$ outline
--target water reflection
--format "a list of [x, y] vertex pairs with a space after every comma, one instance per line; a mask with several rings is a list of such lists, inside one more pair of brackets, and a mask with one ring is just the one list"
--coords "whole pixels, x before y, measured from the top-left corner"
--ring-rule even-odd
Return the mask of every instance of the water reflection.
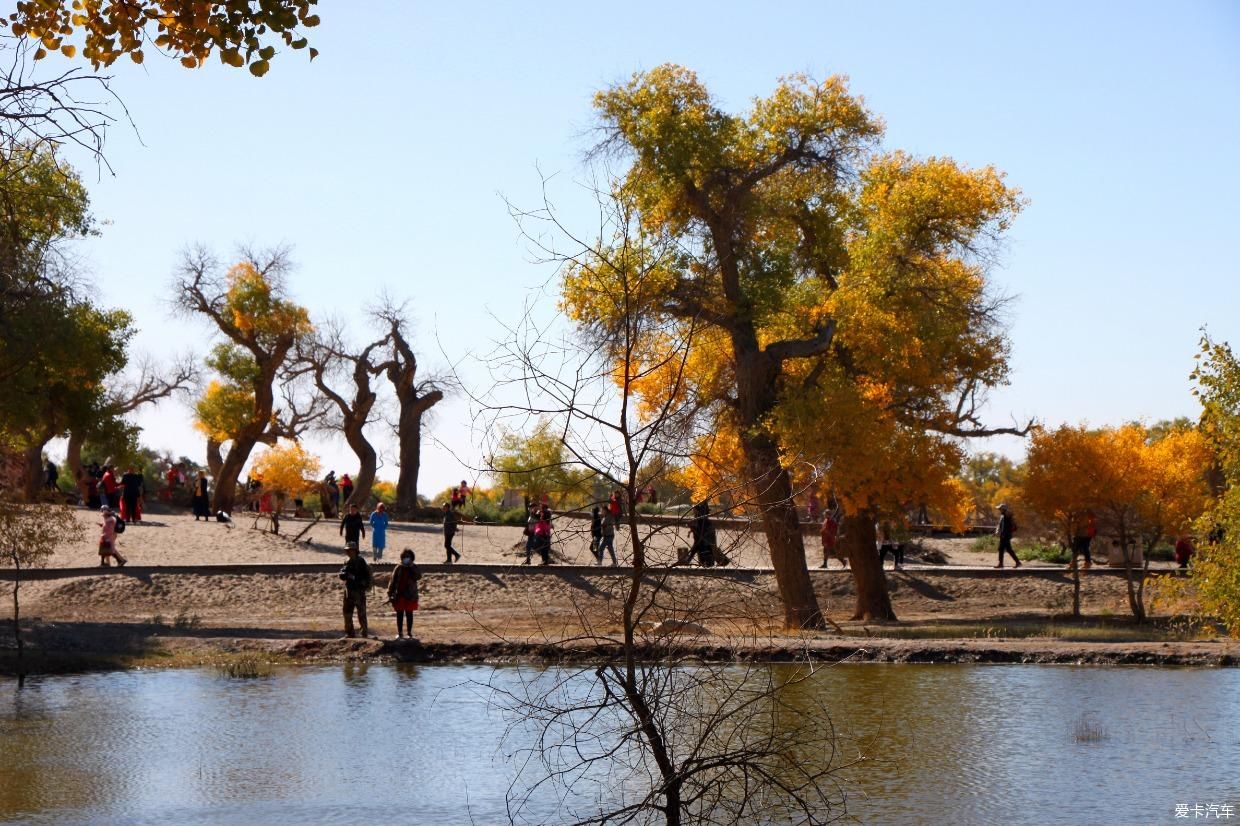
[[[207, 670], [116, 673], [33, 679], [21, 693], [0, 680], [0, 819], [36, 823], [141, 823], [364, 822], [489, 823], [506, 821], [505, 794], [515, 772], [500, 744], [505, 724], [478, 683], [518, 686], [518, 670], [475, 666], [349, 666], [282, 669], [260, 681], [227, 680]], [[1173, 823], [1176, 803], [1220, 803], [1240, 807], [1240, 670], [850, 665], [822, 669], [813, 681], [791, 687], [788, 704], [826, 702], [839, 735], [839, 760], [865, 752], [867, 759], [841, 771], [849, 814], [864, 823]], [[557, 801], [541, 798], [526, 815], [536, 822], [555, 822]], [[1083, 718], [1102, 732], [1100, 741], [1080, 741], [1075, 726]]]

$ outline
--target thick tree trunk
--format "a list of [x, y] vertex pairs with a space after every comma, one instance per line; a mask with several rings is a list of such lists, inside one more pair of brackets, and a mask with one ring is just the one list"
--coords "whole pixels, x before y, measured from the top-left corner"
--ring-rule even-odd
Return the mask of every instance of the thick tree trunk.
[[856, 602], [853, 620], [896, 620], [888, 591], [886, 579], [876, 547], [875, 519], [871, 513], [863, 512], [853, 516], [845, 516], [842, 521], [840, 541], [848, 555], [856, 594]]
[[67, 440], [66, 455], [63, 465], [63, 473], [72, 474], [76, 479], [78, 470], [82, 467], [82, 447], [86, 438], [78, 432], [70, 432]]
[[364, 509], [369, 499], [377, 471], [377, 464], [378, 458], [375, 450], [365, 437], [360, 423], [354, 427], [347, 427], [344, 432], [346, 440], [359, 460], [359, 470], [354, 480], [354, 486], [352, 494], [348, 502], [343, 502], [342, 507], [354, 502]]
[[234, 439], [216, 477], [213, 505], [214, 512], [232, 513], [234, 506], [240, 474], [258, 440], [248, 436]]
[[35, 501], [40, 497], [45, 481], [45, 472], [42, 454], [46, 441], [28, 447], [24, 452], [25, 477], [24, 490], [25, 501]]
[[407, 422], [403, 409], [398, 431], [399, 445], [399, 470], [395, 506], [400, 513], [409, 513], [417, 507], [417, 488], [420, 465], [420, 446], [421, 420], [420, 415], [408, 417], [412, 420]]
[[223, 464], [223, 459], [221, 449], [221, 443], [212, 439], [208, 438], [206, 448], [206, 461], [209, 474], [213, 479], [219, 479]]

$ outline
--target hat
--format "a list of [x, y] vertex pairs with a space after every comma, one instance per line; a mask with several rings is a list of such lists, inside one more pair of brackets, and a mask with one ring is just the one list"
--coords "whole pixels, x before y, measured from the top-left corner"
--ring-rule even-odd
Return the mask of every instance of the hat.
[[101, 514], [103, 512], [110, 512], [110, 507], [106, 505], [102, 506], [101, 506], [100, 510]]
[[351, 541], [346, 543], [346, 550], [358, 550], [359, 546], [357, 541]]

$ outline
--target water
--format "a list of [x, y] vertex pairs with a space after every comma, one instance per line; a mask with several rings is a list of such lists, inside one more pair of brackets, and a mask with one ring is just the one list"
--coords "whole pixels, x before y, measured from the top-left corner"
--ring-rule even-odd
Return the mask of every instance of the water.
[[[125, 672], [31, 679], [23, 692], [0, 680], [0, 819], [6, 822], [119, 824], [172, 823], [496, 823], [508, 820], [505, 797], [520, 761], [519, 742], [501, 740], [507, 723], [479, 682], [512, 688], [521, 684], [521, 671], [477, 666], [348, 666], [283, 668], [263, 680], [229, 680], [209, 670]], [[1181, 823], [1176, 804], [1233, 806], [1232, 822], [1240, 824], [1240, 670], [968, 666], [850, 665], [824, 669], [812, 691], [829, 704], [845, 752], [861, 744], [875, 758], [839, 773], [849, 816], [863, 824]], [[541, 794], [523, 814], [529, 822], [558, 822], [555, 797]]]

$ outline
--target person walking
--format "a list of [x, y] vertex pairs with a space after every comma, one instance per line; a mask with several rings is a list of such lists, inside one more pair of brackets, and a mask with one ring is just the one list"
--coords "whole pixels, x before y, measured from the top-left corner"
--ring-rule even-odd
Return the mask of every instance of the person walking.
[[111, 507], [115, 505], [119, 505], [117, 494], [119, 487], [112, 465], [105, 465], [100, 478], [99, 490], [101, 506]]
[[689, 529], [693, 538], [693, 542], [687, 557], [686, 561], [696, 558], [703, 567], [715, 567], [716, 536], [715, 529], [709, 518], [709, 505], [705, 502], [701, 502], [694, 506], [694, 517], [690, 523]]
[[360, 547], [360, 541], [365, 535], [364, 520], [360, 514], [358, 506], [354, 504], [349, 506], [349, 511], [340, 521], [339, 533], [345, 537], [346, 547], [350, 544], [356, 547]]
[[839, 548], [839, 522], [834, 512], [828, 510], [824, 515], [822, 522], [820, 534], [823, 551], [823, 561], [821, 567], [824, 569], [828, 568], [828, 561], [832, 558], [840, 560], [844, 568], [848, 567], [848, 557]]
[[530, 565], [531, 557], [536, 541], [534, 527], [538, 520], [539, 508], [538, 504], [527, 504], [527, 517], [524, 531], [525, 541], [525, 561], [521, 564]]
[[120, 481], [122, 496], [122, 518], [132, 522], [141, 522], [142, 501], [145, 493], [145, 480], [143, 475], [136, 470], [134, 466], [130, 465], [122, 476]]
[[354, 484], [348, 473], [344, 473], [339, 481], [340, 497], [341, 503], [348, 504], [353, 493], [354, 488]]
[[360, 555], [357, 542], [353, 541], [346, 544], [347, 561], [340, 570], [339, 579], [344, 583], [343, 610], [346, 637], [355, 637], [353, 618], [354, 611], [356, 611], [362, 637], [368, 637], [367, 594], [373, 583], [370, 567]]
[[199, 470], [194, 483], [192, 505], [195, 521], [199, 521], [200, 517], [206, 521], [210, 521], [209, 496], [209, 484], [205, 470]]
[[605, 550], [609, 553], [613, 567], [617, 566], [618, 562], [614, 544], [618, 519], [609, 508], [605, 508], [602, 513], [601, 538], [597, 553], [597, 557], [601, 566]]
[[381, 560], [386, 542], [386, 531], [389, 521], [389, 517], [386, 510], [386, 506], [383, 502], [379, 502], [374, 510], [369, 516], [368, 520], [371, 527], [372, 551], [373, 560], [377, 562]]
[[1084, 556], [1084, 561], [1080, 568], [1088, 570], [1092, 567], [1091, 548], [1093, 539], [1096, 534], [1096, 521], [1092, 510], [1088, 510], [1078, 515], [1074, 521], [1074, 528], [1072, 540], [1072, 559], [1066, 569], [1070, 571], [1076, 568], [1078, 556]]
[[117, 519], [109, 506], [102, 506], [100, 512], [103, 520], [100, 524], [101, 532], [98, 551], [100, 558], [100, 565], [104, 567], [110, 567], [109, 558], [115, 558], [119, 567], [123, 567], [127, 563], [127, 559], [120, 554], [117, 545]]
[[453, 539], [458, 529], [459, 518], [455, 508], [449, 503], [443, 503], [443, 526], [444, 546], [446, 553], [445, 564], [451, 564], [460, 559], [461, 555], [453, 547]]
[[58, 480], [58, 470], [56, 465], [48, 458], [45, 468], [45, 481], [44, 488], [55, 492], [58, 488], [57, 484]]
[[889, 521], [883, 521], [877, 527], [877, 531], [880, 538], [879, 554], [880, 558], [880, 567], [884, 564], [886, 556], [889, 552], [894, 556], [893, 570], [901, 570], [904, 560], [904, 544], [895, 538], [894, 529]]
[[399, 564], [394, 570], [388, 588], [388, 595], [397, 616], [398, 638], [403, 637], [402, 623], [406, 629], [408, 637], [412, 639], [413, 612], [418, 610], [419, 594], [418, 582], [422, 575], [414, 563], [415, 555], [412, 549], [407, 548], [402, 551]]
[[597, 505], [592, 508], [590, 532], [591, 537], [590, 546], [590, 551], [596, 560], [596, 565], [601, 565], [603, 559], [601, 550], [603, 518], [601, 508]]
[[1183, 569], [1187, 568], [1192, 557], [1195, 551], [1191, 537], [1186, 534], [1182, 534], [1177, 539], [1174, 546], [1174, 558], [1179, 568]]
[[[538, 552], [541, 558], [540, 565], [545, 566], [550, 564], [550, 557], [552, 538], [552, 512], [548, 505], [537, 506], [537, 517], [533, 527], [534, 550]], [[529, 564], [529, 554], [527, 558], [525, 564]]]
[[1004, 553], [1010, 554], [1015, 563], [1013, 568], [1019, 568], [1022, 564], [1012, 548], [1012, 537], [1016, 531], [1016, 522], [1008, 507], [1006, 503], [999, 505], [1000, 517], [995, 532], [999, 539], [998, 550], [998, 563], [995, 568], [1004, 568]]

